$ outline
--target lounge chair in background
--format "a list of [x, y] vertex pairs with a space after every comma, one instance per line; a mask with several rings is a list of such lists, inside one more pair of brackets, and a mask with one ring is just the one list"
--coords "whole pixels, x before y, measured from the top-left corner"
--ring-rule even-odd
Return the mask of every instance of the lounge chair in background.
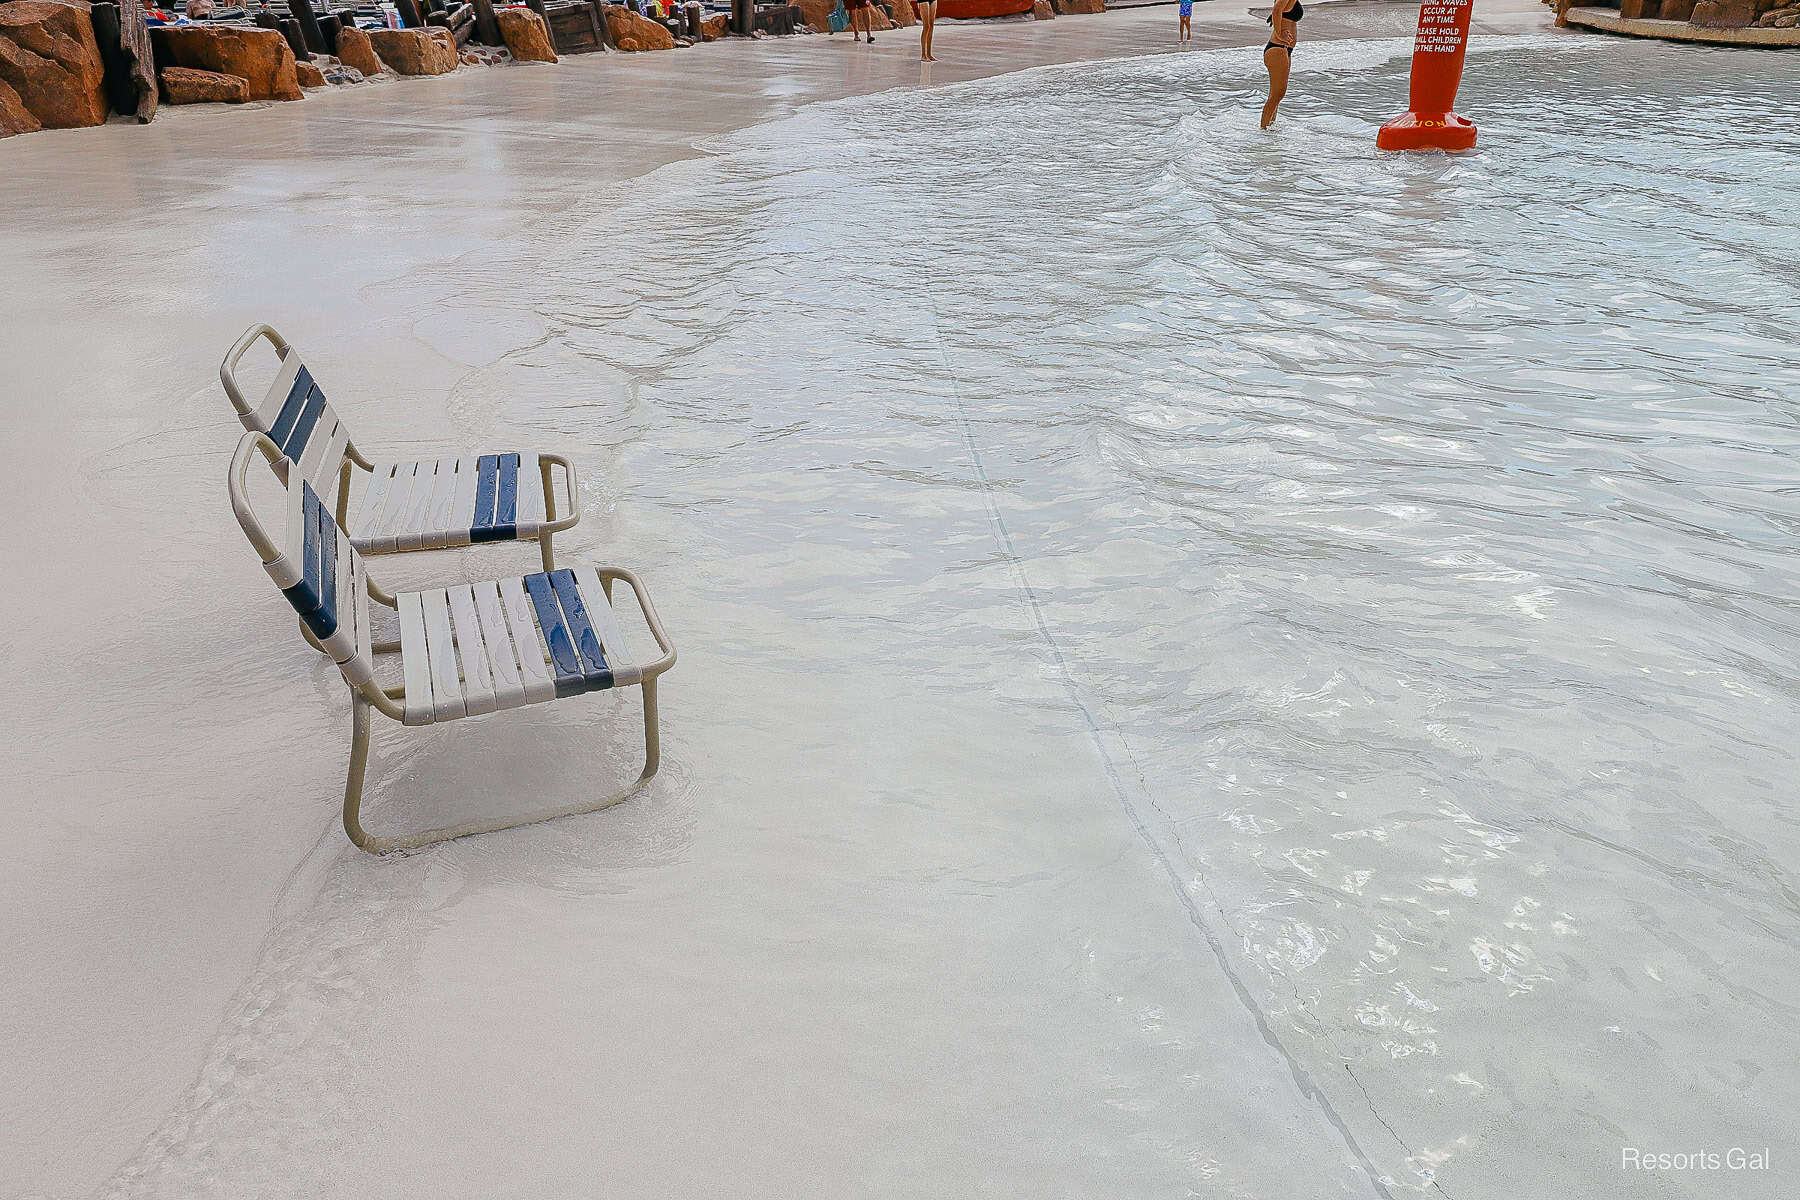
[[[364, 555], [451, 548], [486, 543], [537, 540], [545, 572], [555, 569], [552, 538], [579, 521], [578, 482], [571, 462], [560, 454], [518, 452], [407, 461], [371, 461], [355, 443], [295, 349], [270, 326], [260, 323], [247, 330], [230, 349], [220, 367], [220, 380], [245, 429], [268, 436], [282, 454], [276, 470], [285, 483], [289, 463], [299, 464], [300, 474], [333, 510], [356, 550]], [[281, 360], [274, 382], [259, 405], [251, 406], [236, 380], [237, 365], [258, 339], [267, 339]], [[365, 474], [353, 515], [350, 510], [353, 474]], [[562, 468], [564, 489], [559, 497], [553, 485], [553, 466]]]

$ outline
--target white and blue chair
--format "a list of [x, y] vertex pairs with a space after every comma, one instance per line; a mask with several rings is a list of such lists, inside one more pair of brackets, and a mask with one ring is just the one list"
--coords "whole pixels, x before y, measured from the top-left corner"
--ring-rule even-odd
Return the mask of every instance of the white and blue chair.
[[[352, 547], [364, 555], [453, 548], [486, 543], [536, 540], [545, 572], [554, 570], [553, 535], [574, 526], [580, 518], [578, 481], [571, 461], [558, 454], [518, 452], [409, 461], [372, 461], [361, 453], [296, 350], [271, 327], [263, 323], [249, 328], [232, 346], [220, 367], [220, 380], [245, 430], [267, 435], [283, 456], [276, 470], [285, 482], [290, 463], [334, 511], [338, 524], [348, 530]], [[254, 406], [247, 400], [236, 377], [238, 364], [259, 339], [266, 339], [279, 357], [279, 371], [262, 401]], [[364, 476], [354, 514], [350, 512], [351, 492], [357, 473]], [[556, 467], [562, 472], [562, 492], [553, 485]]]
[[[357, 846], [378, 854], [604, 808], [634, 795], [660, 766], [656, 679], [674, 665], [676, 654], [640, 581], [626, 569], [583, 566], [390, 595], [367, 573], [364, 558], [310, 478], [273, 435], [253, 429], [241, 438], [231, 463], [228, 486], [234, 513], [272, 580], [297, 611], [306, 639], [334, 659], [352, 693], [352, 742], [343, 813], [344, 830]], [[622, 791], [527, 815], [478, 820], [415, 834], [383, 837], [370, 834], [361, 824], [360, 809], [368, 752], [370, 708], [409, 727], [435, 724], [629, 686], [639, 687], [643, 706], [645, 764], [639, 777]], [[281, 479], [286, 501], [285, 533], [279, 544], [267, 531], [250, 501], [246, 471], [258, 450]], [[615, 581], [627, 583], [660, 656], [646, 663], [635, 660], [611, 600]], [[392, 610], [400, 626], [398, 640], [375, 641], [371, 621], [379, 607]], [[380, 682], [377, 655], [399, 652], [400, 683]]]

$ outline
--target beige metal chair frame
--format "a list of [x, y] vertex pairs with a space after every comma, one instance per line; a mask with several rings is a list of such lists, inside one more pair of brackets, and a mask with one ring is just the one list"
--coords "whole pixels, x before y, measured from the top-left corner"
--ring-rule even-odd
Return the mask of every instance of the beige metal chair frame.
[[[478, 820], [411, 834], [383, 836], [370, 833], [362, 824], [360, 811], [368, 755], [371, 707], [398, 723], [407, 721], [406, 685], [382, 685], [376, 678], [368, 655], [399, 652], [399, 641], [372, 642], [364, 627], [361, 646], [349, 648], [338, 662], [352, 694], [352, 738], [343, 809], [343, 826], [354, 845], [376, 854], [416, 848], [469, 835], [498, 831], [609, 807], [634, 796], [659, 769], [660, 755], [657, 679], [676, 662], [676, 652], [644, 587], [634, 574], [619, 567], [594, 567], [609, 602], [615, 581], [626, 581], [661, 655], [657, 660], [633, 671], [642, 696], [646, 763], [636, 780], [618, 792], [520, 816]], [[276, 471], [285, 460], [278, 445], [267, 435], [253, 430], [242, 437], [232, 459], [228, 481], [233, 512], [267, 569], [282, 563], [287, 557], [266, 531], [249, 501], [245, 478], [253, 453], [259, 451]], [[401, 601], [363, 573], [360, 558], [352, 552], [356, 576], [363, 579], [370, 602], [397, 612]], [[334, 653], [306, 630], [308, 642], [328, 654]], [[343, 597], [342, 604], [353, 604], [355, 597]]]
[[[348, 511], [352, 466], [372, 476], [379, 467], [360, 451], [327, 404], [322, 420], [327, 426], [319, 431], [321, 452], [309, 478], [320, 495], [329, 501], [335, 490], [335, 513], [339, 526], [350, 529]], [[553, 535], [573, 527], [579, 520], [579, 484], [573, 464], [563, 455], [538, 451], [544, 506], [544, 521], [534, 533], [523, 536], [538, 541], [544, 571], [555, 570]], [[242, 424], [250, 432], [270, 433], [267, 400], [261, 410], [246, 399], [235, 376], [238, 364], [260, 338], [268, 341], [284, 364], [293, 352], [293, 346], [268, 324], [256, 324], [244, 332], [228, 351], [220, 366], [220, 381]], [[561, 467], [565, 480], [564, 505], [568, 511], [558, 515], [557, 494], [551, 467]], [[287, 458], [275, 465], [279, 477], [286, 483]], [[399, 549], [403, 552], [455, 547], [424, 546]], [[333, 437], [334, 427], [342, 436]]]

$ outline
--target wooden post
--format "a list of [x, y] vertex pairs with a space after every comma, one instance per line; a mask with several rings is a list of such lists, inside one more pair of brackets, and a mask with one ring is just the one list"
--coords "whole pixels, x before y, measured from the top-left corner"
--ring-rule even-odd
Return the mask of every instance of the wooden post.
[[305, 44], [312, 54], [325, 54], [330, 52], [330, 48], [326, 45], [310, 0], [289, 0], [290, 16], [299, 23]]
[[395, 0], [396, 6], [400, 16], [403, 26], [407, 28], [422, 28], [425, 24], [425, 20], [415, 0]]
[[492, 0], [473, 0], [478, 37], [482, 43], [492, 46], [499, 46], [503, 44]]
[[311, 55], [306, 45], [304, 34], [298, 21], [291, 19], [280, 19], [278, 27], [280, 31], [288, 41], [297, 61], [310, 61]]

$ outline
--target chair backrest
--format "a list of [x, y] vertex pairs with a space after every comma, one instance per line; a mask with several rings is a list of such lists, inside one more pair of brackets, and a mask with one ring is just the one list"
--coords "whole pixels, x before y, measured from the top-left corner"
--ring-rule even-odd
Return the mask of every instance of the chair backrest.
[[368, 582], [364, 562], [322, 498], [302, 473], [289, 470], [285, 481], [286, 521], [281, 541], [271, 538], [249, 502], [245, 477], [250, 459], [259, 448], [278, 473], [282, 462], [290, 462], [270, 435], [251, 430], [241, 439], [228, 477], [234, 512], [272, 580], [290, 602], [309, 631], [328, 652], [353, 687], [362, 687], [374, 678]]
[[[221, 382], [246, 431], [266, 434], [279, 450], [283, 460], [274, 464], [279, 478], [287, 482], [289, 462], [299, 466], [299, 473], [327, 501], [335, 497], [341, 464], [350, 441], [349, 434], [295, 349], [268, 325], [256, 325], [245, 332], [226, 355], [220, 370]], [[280, 358], [280, 367], [264, 399], [254, 407], [244, 397], [235, 375], [238, 363], [259, 338], [267, 338]]]

